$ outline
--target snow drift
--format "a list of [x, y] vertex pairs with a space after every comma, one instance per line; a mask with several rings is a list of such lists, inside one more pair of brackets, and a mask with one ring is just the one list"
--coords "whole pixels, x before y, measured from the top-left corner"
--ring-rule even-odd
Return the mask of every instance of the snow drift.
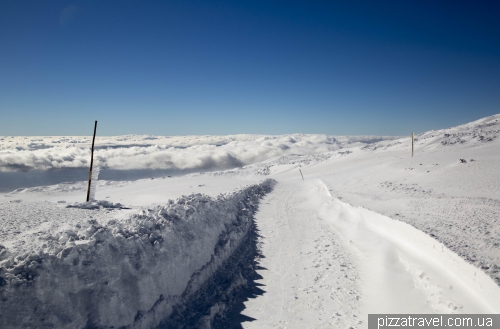
[[[181, 197], [164, 205], [144, 209], [123, 219], [113, 219], [105, 223], [94, 220], [75, 224], [73, 228], [51, 234], [40, 230], [38, 247], [21, 254], [13, 254], [6, 247], [0, 247], [0, 328], [49, 328], [118, 327], [151, 328], [167, 318], [175, 308], [188, 302], [193, 295], [221, 266], [236, 250], [249, 231], [261, 197], [272, 190], [275, 180], [266, 180], [261, 183], [220, 195], [216, 198], [200, 194]], [[92, 208], [84, 203], [69, 206], [99, 211], [122, 206], [117, 204], [95, 201]]]

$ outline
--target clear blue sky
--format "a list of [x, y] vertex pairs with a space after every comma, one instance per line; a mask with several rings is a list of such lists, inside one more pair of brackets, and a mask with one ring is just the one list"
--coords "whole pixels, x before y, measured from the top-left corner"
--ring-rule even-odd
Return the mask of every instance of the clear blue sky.
[[500, 1], [492, 0], [465, 1], [411, 0], [383, 1], [242, 1], [91, 1], [0, 0], [0, 135], [88, 135], [92, 133], [94, 120], [99, 120], [98, 135], [147, 134], [166, 135], [260, 133], [269, 134], [301, 133], [401, 135], [452, 126], [500, 112]]

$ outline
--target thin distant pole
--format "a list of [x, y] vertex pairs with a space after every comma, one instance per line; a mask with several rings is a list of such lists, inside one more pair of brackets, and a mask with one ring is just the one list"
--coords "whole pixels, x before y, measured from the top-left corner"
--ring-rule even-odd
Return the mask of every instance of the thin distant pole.
[[301, 175], [303, 180], [304, 180], [303, 174], [302, 173], [300, 168], [299, 171]]
[[411, 135], [412, 145], [412, 158], [414, 155], [414, 135], [413, 131]]
[[91, 157], [90, 168], [88, 184], [88, 189], [87, 194], [86, 201], [89, 202], [90, 192], [91, 183], [92, 173], [93, 163], [94, 145], [96, 132], [97, 124], [97, 119], [95, 122], [93, 138], [92, 143]]

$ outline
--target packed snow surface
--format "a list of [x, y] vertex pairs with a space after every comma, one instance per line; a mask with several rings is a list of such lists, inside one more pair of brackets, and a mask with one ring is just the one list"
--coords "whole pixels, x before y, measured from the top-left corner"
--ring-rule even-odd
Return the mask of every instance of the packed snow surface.
[[[160, 162], [162, 152], [176, 152], [194, 163], [206, 150], [214, 166], [195, 165], [188, 168], [201, 172], [172, 177], [163, 176], [133, 181], [97, 180], [96, 200], [85, 204], [86, 181], [15, 189], [0, 196], [0, 327], [56, 327], [205, 328], [367, 328], [367, 314], [372, 313], [500, 313], [500, 114], [463, 125], [416, 135], [413, 158], [410, 138], [332, 139], [320, 135], [179, 137], [167, 148], [167, 137], [125, 136], [119, 142], [113, 137], [101, 154], [102, 174], [111, 167], [113, 149], [128, 154], [133, 164], [143, 160], [141, 169]], [[53, 169], [60, 165], [56, 138], [40, 137], [38, 150], [20, 137], [3, 137], [1, 158], [6, 169], [25, 163], [29, 174], [53, 156]], [[240, 161], [227, 166], [217, 160], [216, 151], [224, 148]], [[25, 162], [16, 156], [45, 151]], [[81, 160], [88, 157], [88, 146], [82, 148]], [[136, 147], [145, 151], [138, 157], [131, 150]], [[79, 156], [69, 157], [67, 163], [77, 163]], [[246, 151], [236, 151], [241, 144]], [[207, 168], [224, 170], [206, 172]]]

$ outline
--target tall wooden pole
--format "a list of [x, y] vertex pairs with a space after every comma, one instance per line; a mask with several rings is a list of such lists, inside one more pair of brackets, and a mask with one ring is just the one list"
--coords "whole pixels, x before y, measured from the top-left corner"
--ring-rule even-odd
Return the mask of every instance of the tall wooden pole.
[[300, 168], [299, 171], [301, 175], [303, 180], [304, 180], [303, 174], [302, 173]]
[[86, 201], [89, 202], [90, 192], [91, 185], [92, 171], [93, 165], [93, 161], [94, 145], [96, 132], [97, 124], [97, 119], [95, 122], [93, 138], [92, 143], [91, 157], [90, 168], [88, 184], [88, 189], [87, 194]]
[[414, 154], [414, 134], [413, 131], [411, 135], [412, 143], [412, 158]]

